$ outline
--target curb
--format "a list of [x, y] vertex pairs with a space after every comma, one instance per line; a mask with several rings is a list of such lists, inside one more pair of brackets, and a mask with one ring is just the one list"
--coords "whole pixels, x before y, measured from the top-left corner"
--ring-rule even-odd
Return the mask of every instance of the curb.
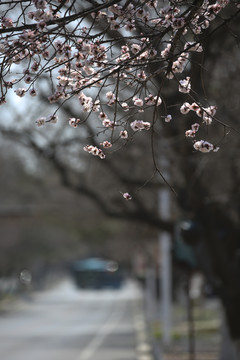
[[148, 330], [144, 313], [143, 299], [139, 297], [134, 303], [134, 310], [133, 308], [134, 316], [133, 314], [134, 322], [134, 326], [136, 342], [136, 348], [137, 360], [155, 360], [155, 357], [153, 355], [153, 350], [151, 342], [149, 338]]

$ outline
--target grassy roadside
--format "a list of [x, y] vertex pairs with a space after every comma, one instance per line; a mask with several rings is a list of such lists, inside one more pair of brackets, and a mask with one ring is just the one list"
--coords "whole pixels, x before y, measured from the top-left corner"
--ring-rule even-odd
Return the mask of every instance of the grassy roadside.
[[162, 330], [161, 323], [157, 321], [151, 325], [152, 336], [162, 349], [163, 357], [161, 360], [188, 360], [192, 359], [197, 360], [217, 360], [220, 346], [221, 338], [220, 330], [221, 326], [221, 312], [219, 303], [215, 300], [208, 300], [206, 301], [202, 301], [194, 304], [193, 308], [194, 328], [194, 353], [190, 357], [189, 350], [189, 326], [187, 318], [187, 310], [186, 306], [175, 304], [172, 310], [172, 316], [173, 324], [171, 334], [171, 344], [167, 347], [162, 345]]

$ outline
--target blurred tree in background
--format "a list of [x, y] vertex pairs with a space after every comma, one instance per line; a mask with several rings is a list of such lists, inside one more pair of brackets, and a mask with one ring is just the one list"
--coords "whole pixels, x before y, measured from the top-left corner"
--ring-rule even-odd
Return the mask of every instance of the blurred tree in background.
[[[34, 22], [21, 26], [16, 19], [17, 31], [13, 31], [10, 14], [21, 1], [16, 1], [9, 10], [3, 20], [0, 31], [2, 48], [3, 75], [9, 75], [10, 58], [15, 67], [22, 60], [26, 67], [17, 81], [7, 84], [2, 77], [2, 103], [6, 98], [9, 104], [2, 105], [3, 118], [1, 125], [2, 154], [0, 160], [4, 169], [0, 176], [3, 213], [11, 224], [17, 210], [6, 212], [14, 204], [22, 204], [14, 221], [18, 225], [10, 230], [4, 218], [0, 218], [5, 234], [1, 239], [3, 272], [12, 271], [9, 262], [22, 264], [36, 258], [66, 259], [87, 253], [92, 240], [92, 251], [108, 253], [119, 260], [130, 259], [136, 248], [148, 251], [146, 238], [153, 239], [159, 229], [174, 233], [176, 225], [186, 220], [189, 226], [181, 231], [185, 242], [193, 248], [200, 268], [222, 301], [235, 350], [239, 355], [240, 341], [240, 290], [239, 185], [240, 169], [239, 146], [239, 110], [238, 92], [240, 59], [239, 46], [239, 5], [237, 1], [186, 1], [156, 2], [110, 1], [106, 3], [92, 1], [76, 2], [48, 2], [34, 1], [35, 8]], [[166, 222], [158, 213], [158, 193], [165, 185], [172, 189], [172, 218]], [[28, 91], [37, 90], [40, 99], [32, 104], [24, 97], [21, 104], [5, 94], [8, 87], [15, 86], [17, 95], [24, 96], [28, 89], [19, 87], [23, 81], [29, 86]], [[41, 51], [54, 45], [55, 53], [46, 54], [42, 63], [40, 52], [32, 44], [34, 38], [38, 40]], [[169, 166], [169, 179], [164, 179], [160, 159], [167, 159]], [[87, 55], [96, 56], [90, 46], [97, 46], [99, 58], [92, 60]], [[125, 201], [121, 194], [131, 194], [133, 201]], [[63, 67], [57, 79], [53, 79], [55, 69]], [[46, 18], [46, 5], [51, 5], [50, 18]], [[78, 51], [74, 56], [70, 53], [72, 42]], [[28, 249], [30, 256], [25, 252], [20, 259], [20, 248]], [[76, 70], [79, 77], [77, 85], [72, 74]], [[94, 106], [102, 113], [99, 123]], [[93, 82], [98, 85], [99, 78], [102, 82], [98, 88], [91, 88]], [[37, 58], [40, 69], [32, 70]], [[45, 126], [35, 129], [35, 120], [40, 115], [36, 124]], [[148, 106], [151, 92], [155, 100]], [[56, 114], [60, 117], [58, 123], [53, 125]], [[30, 43], [32, 54], [25, 53]], [[217, 118], [212, 104], [217, 105]], [[125, 23], [123, 14], [129, 14]], [[79, 97], [80, 103], [74, 100], [74, 96]], [[65, 125], [66, 118], [71, 127]], [[81, 97], [81, 91], [88, 94]], [[20, 36], [19, 43], [14, 37]], [[132, 33], [127, 32], [132, 25]], [[55, 55], [58, 59], [52, 64]]]

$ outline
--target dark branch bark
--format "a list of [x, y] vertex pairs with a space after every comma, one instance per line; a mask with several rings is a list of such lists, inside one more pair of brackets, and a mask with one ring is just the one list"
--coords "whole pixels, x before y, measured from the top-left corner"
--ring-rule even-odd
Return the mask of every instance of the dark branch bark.
[[11, 140], [17, 141], [23, 145], [32, 148], [38, 155], [43, 157], [53, 165], [58, 174], [63, 185], [73, 192], [86, 196], [93, 201], [104, 214], [111, 218], [122, 219], [129, 221], [134, 221], [152, 226], [161, 230], [173, 232], [174, 224], [172, 221], [164, 221], [153, 211], [149, 211], [146, 209], [141, 201], [137, 200], [135, 205], [128, 206], [129, 203], [123, 199], [122, 207], [120, 209], [116, 209], [111, 206], [109, 199], [106, 201], [105, 193], [98, 192], [90, 188], [82, 178], [81, 180], [81, 184], [76, 184], [70, 180], [71, 170], [57, 158], [54, 147], [44, 149], [38, 146], [38, 144], [34, 141], [31, 133], [26, 131], [25, 133], [15, 131], [1, 130], [1, 133], [6, 136]]
[[[67, 16], [66, 17], [52, 20], [46, 22], [46, 25], [50, 25], [59, 24], [59, 25], [66, 24], [70, 22], [87, 16], [94, 12], [97, 12], [101, 10], [109, 7], [121, 1], [119, 0], [112, 0], [108, 2], [97, 6], [95, 6], [90, 8], [76, 14], [74, 14]], [[37, 29], [37, 24], [25, 24], [25, 25], [13, 27], [11, 28], [4, 28], [0, 29], [0, 34], [9, 33], [13, 34], [14, 33], [20, 32], [24, 30], [29, 30], [27, 29], [33, 30]]]

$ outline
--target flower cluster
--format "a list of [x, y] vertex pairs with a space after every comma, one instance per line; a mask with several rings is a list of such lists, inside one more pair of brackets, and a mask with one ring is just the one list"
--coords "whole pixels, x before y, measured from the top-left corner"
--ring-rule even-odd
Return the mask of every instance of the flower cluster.
[[[189, 113], [190, 111], [194, 111], [195, 112], [197, 116], [201, 118], [204, 124], [209, 125], [212, 123], [213, 118], [215, 115], [217, 110], [216, 106], [210, 106], [205, 108], [201, 106], [195, 102], [191, 104], [187, 102], [185, 102], [180, 108], [180, 112], [185, 115]], [[208, 152], [215, 149], [212, 149], [208, 142], [203, 142], [201, 139], [201, 142], [195, 142], [194, 144], [194, 148], [202, 152]], [[185, 134], [186, 137], [195, 137], [196, 134], [200, 127], [199, 123], [194, 123], [189, 130], [186, 131]], [[211, 149], [208, 151], [206, 150]]]
[[193, 146], [195, 150], [199, 151], [203, 153], [209, 153], [211, 151], [217, 152], [219, 149], [219, 147], [216, 147], [212, 144], [208, 142], [203, 140], [198, 140], [200, 141], [196, 141]]
[[130, 125], [131, 127], [134, 131], [149, 130], [151, 128], [151, 124], [149, 122], [145, 122], [141, 120], [137, 120], [133, 121]]
[[132, 100], [133, 100], [134, 104], [134, 106], [143, 108], [142, 107], [145, 105], [148, 106], [152, 105], [156, 106], [160, 106], [162, 104], [162, 100], [161, 97], [157, 96], [152, 96], [154, 95], [150, 94], [148, 96], [144, 98], [144, 100], [138, 97], [139, 96], [134, 96]]
[[194, 123], [191, 127], [191, 129], [186, 131], [185, 134], [186, 137], [195, 137], [196, 133], [199, 129], [200, 125], [198, 123]]
[[[102, 86], [102, 80], [105, 76], [104, 68], [110, 77], [114, 77], [126, 81], [130, 84], [148, 80], [148, 74], [140, 66], [146, 67], [151, 61], [156, 59], [171, 63], [171, 69], [168, 69], [168, 76], [173, 78], [173, 74], [182, 73], [190, 57], [189, 53], [193, 51], [202, 52], [202, 45], [194, 39], [194, 34], [199, 35], [206, 29], [224, 7], [229, 4], [229, 0], [218, 0], [214, 3], [204, 0], [199, 7], [186, 9], [180, 1], [167, 3], [163, 8], [159, 2], [153, 0], [144, 2], [139, 0], [134, 6], [130, 3], [126, 5], [116, 4], [112, 5], [106, 2], [105, 9], [98, 10], [93, 8], [91, 14], [94, 22], [87, 27], [82, 25], [84, 17], [84, 12], [77, 15], [71, 5], [65, 2], [66, 8], [63, 13], [60, 7], [43, 0], [34, 0], [31, 5], [19, 6], [20, 16], [16, 16], [16, 5], [4, 12], [0, 22], [1, 28], [5, 31], [0, 38], [0, 52], [4, 54], [3, 67], [7, 74], [12, 64], [24, 64], [29, 73], [23, 80], [32, 85], [38, 76], [46, 71], [58, 69], [57, 83], [54, 92], [48, 97], [51, 103], [67, 99], [72, 94], [78, 94], [85, 88]], [[165, 48], [158, 52], [147, 36], [134, 40], [132, 35], [121, 48], [120, 55], [112, 56], [109, 50], [112, 46], [106, 46], [107, 41], [104, 36], [98, 38], [93, 36], [95, 22], [104, 19], [109, 23], [111, 29], [128, 32], [136, 31], [136, 21], [147, 25], [149, 34], [153, 30], [155, 35], [161, 35], [162, 31], [173, 32]], [[179, 39], [183, 45], [179, 55], [175, 56], [176, 45], [174, 39], [176, 30], [183, 35], [188, 33], [192, 34], [193, 41]], [[59, 32], [59, 38], [55, 37], [55, 30], [65, 21], [71, 25], [71, 18], [79, 22], [74, 31]], [[191, 87], [189, 78], [179, 80], [179, 91], [188, 93]], [[98, 105], [88, 99], [82, 105], [85, 112], [97, 111]], [[110, 90], [107, 94], [108, 105], [112, 106], [116, 101], [116, 95]], [[142, 107], [142, 101], [138, 96], [134, 101], [135, 106]], [[23, 96], [30, 88], [23, 91], [16, 91], [18, 96]], [[15, 33], [14, 29], [25, 23], [27, 28], [23, 27]], [[173, 62], [167, 58], [175, 58]], [[3, 81], [3, 89], [7, 81]], [[16, 81], [22, 81], [22, 77]], [[36, 76], [32, 76], [35, 72]]]
[[114, 127], [114, 121], [110, 120], [105, 113], [100, 113], [98, 117], [102, 120], [102, 123], [103, 127], [111, 129], [115, 128]]
[[86, 145], [83, 149], [87, 152], [95, 156], [101, 157], [100, 158], [100, 159], [104, 159], [105, 157], [105, 155], [102, 150], [95, 146], [90, 145]]
[[191, 104], [190, 104], [186, 102], [181, 106], [180, 111], [182, 114], [186, 114], [191, 110], [195, 112], [198, 117], [202, 118], [203, 122], [208, 125], [212, 124], [212, 120], [216, 113], [217, 107], [215, 106], [210, 106], [206, 108], [202, 107], [196, 103], [195, 102]]
[[[128, 127], [135, 131], [148, 130], [152, 127], [149, 122], [141, 120], [132, 120], [136, 114], [145, 112], [148, 107], [158, 107], [169, 103], [161, 97], [168, 92], [156, 85], [155, 78], [161, 74], [177, 84], [179, 92], [194, 97], [188, 72], [193, 52], [203, 52], [203, 47], [199, 40], [211, 23], [230, 2], [230, 0], [203, 0], [198, 7], [179, 1], [159, 2], [155, 0], [128, 2], [115, 4], [111, 1], [101, 2], [99, 6], [80, 7], [78, 12], [70, 1], [65, 1], [63, 6], [44, 0], [36, 0], [29, 2], [15, 1], [12, 5], [6, 6], [6, 2], [0, 3], [1, 16], [0, 23], [0, 55], [1, 67], [0, 86], [2, 91], [0, 105], [6, 102], [8, 92], [13, 88], [18, 97], [30, 95], [32, 99], [38, 95], [38, 82], [45, 75], [52, 81], [47, 96], [50, 104], [57, 103], [58, 110], [67, 101], [74, 101], [83, 113], [83, 120], [71, 117], [68, 121], [71, 127], [76, 128], [92, 117], [101, 119], [101, 132], [111, 133], [110, 138], [100, 144], [105, 148], [110, 147], [115, 140], [122, 139], [128, 140]], [[211, 124], [215, 116], [216, 106], [203, 107], [195, 102], [191, 104], [186, 102], [180, 108], [181, 114], [187, 114], [193, 110], [206, 126]], [[106, 155], [96, 146], [87, 145], [84, 150], [103, 159]], [[212, 151], [211, 144], [202, 141], [193, 143], [196, 149], [203, 152]], [[56, 114], [49, 118], [41, 117], [36, 121], [38, 126], [56, 122]], [[194, 137], [200, 124], [195, 123], [185, 136]], [[103, 31], [99, 32], [98, 20], [108, 24]], [[172, 119], [166, 107], [164, 120], [168, 123]], [[113, 34], [109, 29], [118, 32]], [[111, 115], [107, 116], [109, 110]]]
[[109, 148], [112, 147], [112, 143], [106, 140], [107, 141], [105, 141], [102, 143], [99, 144], [101, 145], [105, 148]]
[[[189, 53], [185, 52], [183, 52], [177, 59], [177, 60], [173, 62], [172, 69], [172, 73], [182, 73], [184, 70], [188, 61], [189, 55]], [[182, 81], [184, 81], [185, 80], [180, 80], [180, 85]], [[173, 75], [172, 76], [173, 78]]]
[[37, 126], [41, 126], [46, 124], [47, 123], [51, 123], [55, 124], [57, 122], [58, 118], [56, 115], [50, 115], [46, 117], [41, 117], [38, 119], [36, 121]]
[[148, 105], [153, 105], [160, 106], [162, 104], [162, 100], [160, 96], [154, 96], [151, 94], [150, 94], [144, 99], [147, 106]]

